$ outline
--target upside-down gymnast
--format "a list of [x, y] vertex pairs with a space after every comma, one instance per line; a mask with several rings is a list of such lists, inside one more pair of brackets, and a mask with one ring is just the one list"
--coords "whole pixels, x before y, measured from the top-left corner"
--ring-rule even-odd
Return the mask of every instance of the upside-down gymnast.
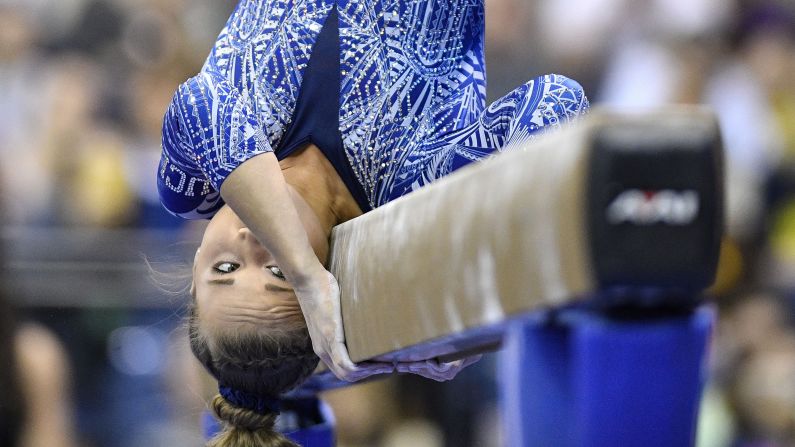
[[376, 373], [411, 372], [439, 380], [449, 379], [469, 362], [442, 364], [432, 361], [403, 364], [352, 363], [345, 348], [337, 283], [326, 267], [331, 228], [417, 189], [465, 165], [519, 145], [543, 131], [559, 127], [587, 110], [588, 103], [579, 84], [558, 74], [534, 78], [486, 108], [484, 53], [484, 6], [482, 0], [396, 0], [377, 2], [358, 0], [242, 0], [230, 17], [200, 73], [179, 86], [165, 115], [158, 183], [162, 203], [172, 214], [189, 219], [211, 219], [194, 260], [189, 340], [195, 355], [220, 384], [212, 409], [228, 428], [210, 445], [294, 445], [273, 430], [279, 396], [304, 381], [312, 372], [321, 358], [340, 379], [357, 380]]

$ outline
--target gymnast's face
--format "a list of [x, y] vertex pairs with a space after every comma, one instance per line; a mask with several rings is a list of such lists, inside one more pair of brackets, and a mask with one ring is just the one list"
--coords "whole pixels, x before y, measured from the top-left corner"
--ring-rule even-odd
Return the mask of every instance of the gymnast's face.
[[276, 327], [283, 329], [289, 329], [305, 324], [297, 299], [291, 286], [285, 279], [270, 253], [262, 246], [251, 232], [229, 207], [223, 207], [209, 223], [194, 261], [193, 278], [193, 294], [195, 298], [200, 326], [205, 330], [215, 334], [232, 331], [237, 332], [242, 328], [258, 330]]

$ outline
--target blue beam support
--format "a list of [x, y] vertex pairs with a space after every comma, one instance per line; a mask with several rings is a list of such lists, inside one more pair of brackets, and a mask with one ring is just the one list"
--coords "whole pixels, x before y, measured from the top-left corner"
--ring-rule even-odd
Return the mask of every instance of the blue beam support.
[[681, 447], [694, 445], [698, 406], [706, 372], [706, 349], [715, 317], [712, 308], [703, 307], [683, 315], [618, 318], [592, 311], [574, 310], [557, 313], [553, 321], [515, 321], [508, 329], [500, 360], [500, 374], [507, 445], [511, 447], [614, 447], [618, 446]]

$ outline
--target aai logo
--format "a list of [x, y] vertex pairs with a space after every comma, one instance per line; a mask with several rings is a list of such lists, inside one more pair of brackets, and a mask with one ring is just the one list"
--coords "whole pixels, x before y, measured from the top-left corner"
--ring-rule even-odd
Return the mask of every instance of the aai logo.
[[632, 189], [623, 192], [616, 197], [607, 208], [606, 219], [611, 224], [631, 223], [637, 225], [650, 225], [660, 223], [679, 226], [690, 224], [697, 218], [700, 206], [699, 196], [697, 192], [692, 190], [679, 191], [669, 190], [646, 190]]

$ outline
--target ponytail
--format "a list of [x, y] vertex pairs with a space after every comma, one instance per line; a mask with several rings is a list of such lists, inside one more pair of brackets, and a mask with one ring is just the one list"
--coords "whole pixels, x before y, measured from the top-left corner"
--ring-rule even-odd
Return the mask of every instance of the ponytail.
[[268, 409], [263, 412], [237, 406], [218, 393], [212, 401], [212, 409], [217, 418], [222, 422], [224, 428], [222, 432], [208, 442], [207, 447], [300, 447], [281, 434], [275, 431], [274, 427], [277, 413]]

